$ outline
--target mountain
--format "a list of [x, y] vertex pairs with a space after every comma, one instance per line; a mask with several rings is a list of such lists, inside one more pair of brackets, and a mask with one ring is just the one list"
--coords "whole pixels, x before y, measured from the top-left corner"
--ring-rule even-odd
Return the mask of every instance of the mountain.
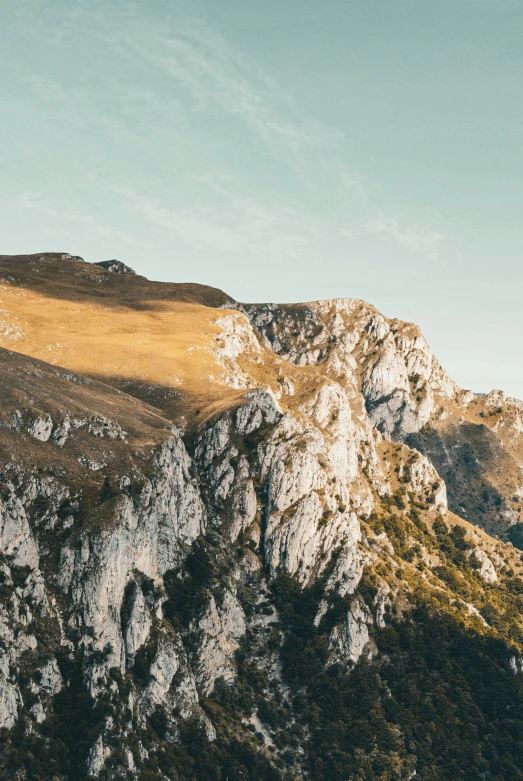
[[387, 319], [366, 302], [350, 299], [287, 305], [239, 303], [214, 287], [150, 282], [117, 260], [92, 265], [66, 253], [0, 257], [0, 760], [3, 777], [34, 781], [175, 780], [450, 781], [523, 779], [523, 404], [496, 390], [484, 396], [460, 389], [441, 367], [416, 325]]

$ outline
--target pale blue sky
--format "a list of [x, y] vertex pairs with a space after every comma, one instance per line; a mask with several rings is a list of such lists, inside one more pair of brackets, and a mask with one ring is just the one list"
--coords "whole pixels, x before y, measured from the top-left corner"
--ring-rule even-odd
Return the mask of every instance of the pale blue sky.
[[482, 391], [498, 386], [523, 399], [523, 314], [522, 299], [523, 269], [523, 5], [520, 0], [262, 0], [112, 0], [19, 0], [0, 4], [0, 174], [0, 253], [67, 251], [93, 261], [117, 257], [152, 279], [210, 283], [245, 301], [293, 301], [338, 296], [365, 297], [388, 315], [418, 322], [444, 366], [461, 385]]

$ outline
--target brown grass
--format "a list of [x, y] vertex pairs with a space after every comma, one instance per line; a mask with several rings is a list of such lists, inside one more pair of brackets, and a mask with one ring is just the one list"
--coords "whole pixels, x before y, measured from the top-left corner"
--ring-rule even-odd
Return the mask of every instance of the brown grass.
[[228, 388], [218, 377], [225, 372], [217, 364], [210, 350], [222, 330], [212, 322], [226, 313], [206, 305], [223, 303], [225, 295], [219, 291], [196, 285], [173, 285], [150, 282], [141, 277], [115, 275], [96, 266], [52, 255], [0, 258], [0, 345], [98, 379], [131, 392], [152, 403], [171, 419], [184, 415], [201, 419], [238, 399], [242, 393]]

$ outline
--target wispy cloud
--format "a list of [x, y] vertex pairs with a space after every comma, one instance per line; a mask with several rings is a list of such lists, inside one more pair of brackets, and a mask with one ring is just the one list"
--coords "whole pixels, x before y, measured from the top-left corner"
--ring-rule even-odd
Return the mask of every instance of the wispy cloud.
[[[345, 155], [343, 134], [303, 113], [277, 83], [253, 65], [249, 58], [200, 21], [193, 21], [161, 35], [154, 27], [137, 36], [132, 28], [102, 33], [110, 45], [116, 45], [165, 76], [190, 96], [190, 100], [203, 112], [210, 113], [214, 109], [232, 116], [262, 143], [268, 153], [279, 163], [291, 169], [297, 179], [310, 193], [323, 187], [334, 190], [351, 224], [350, 228], [340, 230], [346, 236], [370, 236], [387, 238], [401, 247], [435, 262], [439, 257], [439, 249], [445, 239], [444, 233], [408, 220], [390, 212], [378, 200], [373, 183], [363, 176]], [[209, 213], [203, 215], [186, 211], [175, 213], [170, 208], [146, 206], [135, 194], [129, 201], [142, 204], [141, 213], [153, 222], [202, 244], [201, 224], [205, 224], [205, 233], [210, 242], [217, 240], [219, 245], [244, 249], [243, 235], [250, 237], [251, 229], [217, 227], [225, 215], [219, 208], [211, 221]], [[272, 208], [266, 210], [265, 226], [279, 224], [282, 231], [292, 225], [293, 238], [290, 243], [297, 247], [305, 245], [310, 238], [312, 220], [283, 218]], [[234, 208], [251, 222], [253, 203], [248, 206], [237, 197]], [[324, 229], [333, 231], [331, 221], [327, 219]], [[208, 177], [208, 184], [216, 189], [212, 178]], [[295, 231], [304, 231], [299, 239]]]
[[220, 195], [220, 206], [179, 209], [169, 208], [149, 197], [113, 183], [105, 182], [104, 187], [120, 196], [129, 208], [156, 228], [176, 236], [193, 249], [214, 252], [254, 254], [261, 252], [268, 261], [271, 257], [296, 259], [307, 243], [307, 238], [315, 234], [312, 226], [304, 223], [303, 216], [291, 210], [279, 210], [235, 194], [234, 189], [230, 190], [223, 185], [206, 179], [207, 185]]
[[290, 162], [318, 144], [318, 130], [332, 142], [337, 133], [301, 115], [279, 87], [228, 42], [199, 21], [189, 20], [167, 32], [159, 29], [152, 23], [145, 27], [141, 17], [120, 30], [100, 30], [98, 34], [105, 44], [155, 70], [188, 95], [191, 103], [206, 113], [214, 107], [234, 117], [263, 141], [269, 151], [279, 157], [284, 152], [286, 162]]
[[417, 253], [434, 262], [441, 263], [440, 249], [446, 238], [444, 233], [433, 230], [425, 226], [405, 222], [392, 215], [387, 215], [377, 208], [370, 211], [367, 219], [353, 229], [347, 228], [342, 231], [345, 236], [352, 240], [367, 237], [383, 238], [394, 242], [404, 249]]
[[373, 235], [389, 238], [396, 242], [401, 246], [421, 254], [432, 260], [439, 260], [439, 249], [445, 239], [445, 235], [441, 232], [422, 226], [405, 224], [396, 217], [385, 214], [378, 210], [367, 224], [367, 231]]
[[[51, 220], [53, 225], [60, 224], [66, 225], [70, 229], [62, 231], [63, 235], [77, 240], [76, 231], [80, 228], [88, 234], [100, 236], [110, 239], [112, 243], [119, 243], [135, 248], [146, 249], [146, 245], [127, 233], [114, 228], [109, 228], [99, 222], [92, 216], [68, 210], [58, 210], [52, 207], [47, 203], [45, 194], [41, 192], [25, 193], [19, 199], [20, 208], [33, 210]], [[47, 232], [61, 233], [56, 228], [52, 228], [50, 224]]]
[[[399, 216], [380, 202], [379, 186], [361, 173], [347, 151], [349, 147], [342, 132], [306, 114], [275, 80], [253, 63], [251, 58], [201, 19], [193, 18], [184, 3], [174, 1], [167, 12], [164, 4], [154, 5], [146, 15], [141, 3], [130, 2], [116, 6], [115, 24], [107, 24], [107, 6], [96, 1], [61, 14], [59, 1], [46, 43], [76, 70], [74, 79], [67, 72], [24, 65], [17, 77], [56, 130], [57, 139], [64, 139], [62, 155], [81, 138], [90, 155], [73, 160], [69, 152], [71, 171], [88, 188], [98, 187], [101, 196], [139, 218], [150, 231], [171, 235], [195, 251], [296, 258], [312, 244], [338, 233], [346, 242], [364, 237], [383, 238], [430, 261], [436, 261], [446, 237], [442, 233]], [[110, 236], [128, 247], [144, 247], [147, 242], [130, 221], [129, 231], [114, 230], [99, 211], [95, 218], [88, 205], [71, 207], [49, 203], [49, 196], [31, 194], [24, 205], [68, 226], [80, 226], [91, 235]], [[27, 0], [24, 7], [38, 18], [39, 3]], [[81, 29], [83, 58], [73, 59]], [[271, 178], [255, 173], [271, 166]], [[42, 34], [37, 25], [33, 35]]]

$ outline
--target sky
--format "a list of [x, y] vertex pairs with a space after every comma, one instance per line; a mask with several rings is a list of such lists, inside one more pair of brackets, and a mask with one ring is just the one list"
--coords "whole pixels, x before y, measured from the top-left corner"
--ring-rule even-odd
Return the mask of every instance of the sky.
[[94, 262], [116, 257], [151, 279], [199, 282], [219, 287], [238, 300], [286, 302], [345, 296], [368, 300], [388, 316], [417, 322], [443, 366], [461, 386], [480, 392], [502, 387], [508, 394], [523, 399], [523, 102], [523, 4], [518, 0], [110, 0], [6, 0], [0, 4], [0, 255], [62, 250]]

